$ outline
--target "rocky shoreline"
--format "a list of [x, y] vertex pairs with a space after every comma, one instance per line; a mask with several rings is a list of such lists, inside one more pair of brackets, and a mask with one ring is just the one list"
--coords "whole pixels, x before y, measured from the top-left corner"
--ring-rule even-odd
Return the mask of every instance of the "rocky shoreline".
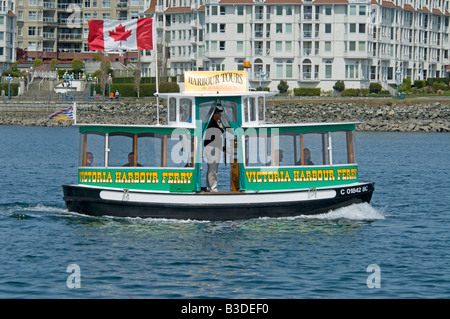
[[[356, 127], [360, 131], [389, 131], [412, 132], [450, 132], [450, 100], [412, 99], [399, 100], [393, 99], [288, 99], [274, 98], [267, 101], [266, 110], [266, 121], [276, 123], [331, 122], [354, 121], [362, 122]], [[156, 124], [157, 113], [156, 100], [154, 99], [149, 101], [141, 102], [134, 101], [77, 103], [77, 123], [129, 124]], [[72, 121], [49, 120], [48, 115], [55, 111], [71, 104], [67, 102], [40, 103], [36, 102], [15, 102], [5, 103], [0, 101], [0, 125], [37, 126], [70, 126]], [[165, 103], [161, 100], [159, 110], [160, 124], [168, 123]]]

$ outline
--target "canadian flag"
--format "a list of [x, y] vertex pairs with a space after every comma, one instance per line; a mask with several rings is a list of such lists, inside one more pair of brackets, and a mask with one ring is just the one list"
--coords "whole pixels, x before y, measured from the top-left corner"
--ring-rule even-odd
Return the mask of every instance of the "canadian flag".
[[129, 20], [89, 20], [89, 33], [88, 38], [89, 48], [91, 51], [98, 50], [104, 51], [127, 50], [153, 50], [152, 20], [152, 16], [148, 18], [144, 18]]

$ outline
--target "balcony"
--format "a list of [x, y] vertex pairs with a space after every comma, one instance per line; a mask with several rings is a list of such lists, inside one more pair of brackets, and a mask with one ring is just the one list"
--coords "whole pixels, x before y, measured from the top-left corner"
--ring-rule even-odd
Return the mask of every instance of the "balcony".
[[54, 32], [43, 32], [43, 38], [46, 39], [54, 39], [56, 38]]
[[317, 72], [311, 72], [305, 71], [300, 75], [302, 76], [299, 80], [299, 81], [306, 82], [316, 82], [320, 81], [319, 78], [319, 73]]
[[43, 17], [43, 22], [50, 23], [56, 23], [56, 19], [53, 17]]
[[128, 2], [126, 1], [121, 1], [117, 3], [117, 6], [119, 10], [127, 10], [128, 4]]
[[58, 40], [73, 41], [78, 41], [82, 39], [82, 34], [77, 34], [73, 33], [75, 34], [58, 34]]
[[56, 5], [54, 1], [45, 1], [44, 0], [43, 5], [44, 10], [54, 10], [56, 9]]

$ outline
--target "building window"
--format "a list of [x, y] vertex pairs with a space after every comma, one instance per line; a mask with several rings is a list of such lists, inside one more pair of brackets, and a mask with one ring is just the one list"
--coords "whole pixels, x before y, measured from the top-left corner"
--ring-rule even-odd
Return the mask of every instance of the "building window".
[[355, 33], [356, 31], [356, 24], [354, 23], [350, 23], [349, 26], [349, 33]]
[[219, 47], [220, 51], [225, 51], [225, 41], [220, 41], [219, 43]]
[[348, 42], [349, 44], [348, 51], [355, 51], [356, 49], [356, 42], [354, 41], [350, 41]]
[[244, 42], [242, 41], [237, 41], [237, 52], [243, 52], [244, 50]]
[[325, 63], [325, 78], [329, 79], [332, 78], [332, 61], [328, 60]]
[[289, 59], [286, 63], [286, 78], [292, 78], [293, 76], [293, 67], [291, 59], [290, 61]]
[[28, 36], [36, 36], [36, 27], [28, 27]]
[[365, 33], [366, 27], [367, 26], [363, 23], [361, 24], [359, 24], [359, 33]]
[[244, 25], [242, 24], [237, 24], [237, 33], [239, 34], [243, 34], [244, 32]]
[[281, 61], [277, 61], [277, 66], [276, 64], [277, 70], [277, 78], [283, 78], [283, 62]]
[[287, 52], [291, 52], [292, 50], [292, 41], [286, 41], [285, 44], [285, 51]]
[[283, 33], [282, 24], [276, 24], [276, 33], [280, 34]]
[[292, 25], [293, 24], [289, 23], [285, 25], [285, 33], [288, 34], [292, 34]]
[[278, 52], [282, 52], [282, 41], [276, 41], [276, 51]]
[[365, 52], [366, 50], [366, 45], [365, 41], [359, 41], [359, 51], [361, 52]]
[[365, 16], [366, 14], [366, 6], [364, 5], [360, 5], [359, 8], [359, 15], [361, 16]]
[[329, 33], [333, 32], [330, 30], [332, 29], [331, 24], [325, 24], [325, 33], [329, 34]]
[[28, 20], [31, 21], [36, 21], [37, 19], [37, 12], [35, 11], [29, 11], [28, 14]]
[[325, 52], [331, 52], [331, 41], [325, 41], [325, 43], [324, 48]]

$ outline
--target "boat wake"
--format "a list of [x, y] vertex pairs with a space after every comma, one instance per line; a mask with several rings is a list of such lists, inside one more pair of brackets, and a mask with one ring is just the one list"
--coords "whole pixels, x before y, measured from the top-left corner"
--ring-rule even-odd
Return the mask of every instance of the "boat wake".
[[333, 220], [340, 219], [344, 219], [360, 221], [366, 221], [381, 220], [386, 218], [383, 213], [374, 208], [368, 203], [362, 203], [360, 204], [355, 204], [345, 207], [334, 210], [327, 213], [316, 215], [301, 215], [295, 218], [314, 219]]
[[9, 216], [16, 217], [21, 219], [37, 217], [48, 216], [49, 214], [56, 215], [67, 214], [68, 212], [66, 208], [50, 206], [42, 204], [34, 204], [14, 202], [12, 203], [0, 204], [0, 216]]

